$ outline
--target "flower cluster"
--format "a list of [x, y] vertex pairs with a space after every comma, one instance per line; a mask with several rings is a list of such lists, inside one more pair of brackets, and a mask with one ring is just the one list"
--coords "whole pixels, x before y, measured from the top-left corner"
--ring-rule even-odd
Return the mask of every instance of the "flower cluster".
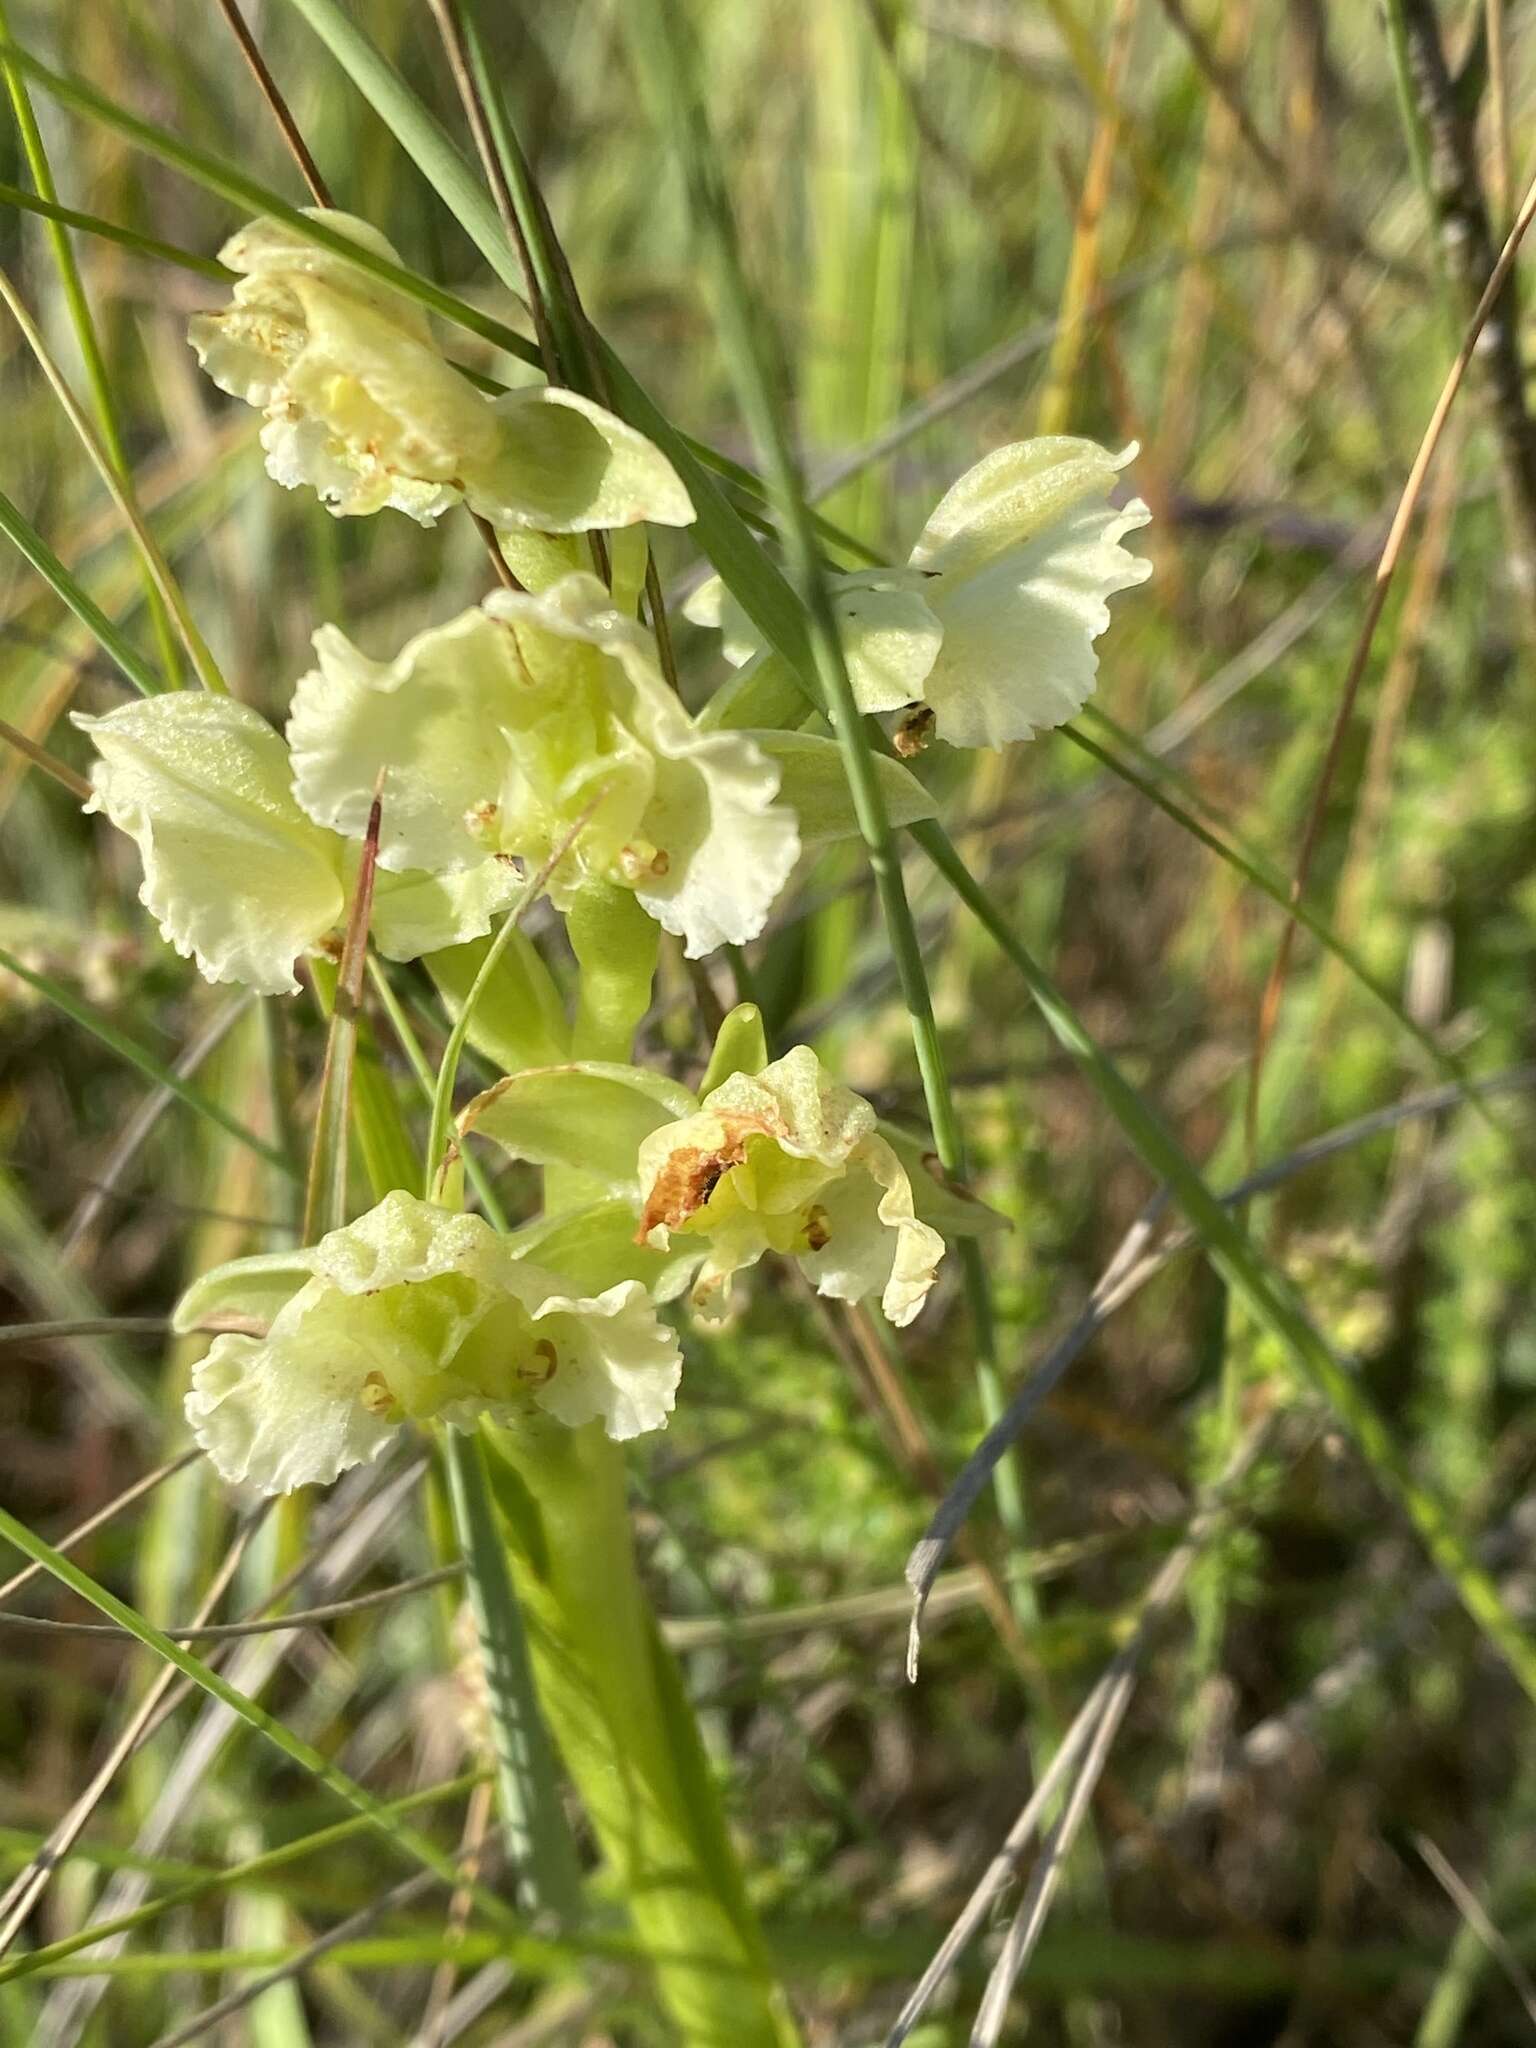
[[[293, 993], [300, 956], [337, 944], [382, 791], [369, 936], [387, 960], [437, 962], [488, 931], [538, 877], [555, 909], [570, 916], [588, 893], [623, 891], [693, 959], [758, 937], [803, 850], [856, 829], [835, 741], [756, 686], [775, 658], [718, 580], [687, 606], [742, 673], [697, 717], [672, 691], [625, 566], [609, 588], [558, 537], [693, 520], [688, 492], [661, 450], [598, 404], [553, 386], [489, 394], [444, 355], [387, 242], [363, 221], [322, 208], [301, 227], [258, 219], [221, 252], [237, 277], [230, 305], [193, 320], [189, 339], [213, 382], [259, 410], [268, 472], [288, 489], [307, 485], [337, 517], [395, 509], [428, 526], [461, 502], [492, 528], [524, 587], [499, 591], [378, 660], [323, 625], [280, 733], [254, 709], [221, 696], [175, 692], [76, 721], [96, 747], [89, 803], [136, 843], [145, 907], [209, 980]], [[658, 1308], [684, 1294], [706, 1318], [728, 1313], [734, 1278], [769, 1255], [794, 1261], [824, 1296], [877, 1301], [897, 1326], [915, 1317], [933, 1287], [948, 1236], [990, 1228], [997, 1219], [929, 1174], [919, 1152], [799, 1046], [771, 1062], [757, 1013], [746, 1005], [727, 1018], [699, 1095], [645, 1069], [580, 1059], [510, 1072], [466, 1109], [459, 1126], [546, 1170], [546, 1214], [507, 1237], [476, 1217], [399, 1192], [297, 1255], [239, 1260], [198, 1280], [178, 1310], [178, 1328], [217, 1331], [185, 1404], [196, 1437], [226, 1476], [273, 1492], [324, 1480], [379, 1454], [402, 1423], [515, 1423], [536, 1411], [622, 1439], [664, 1425], [679, 1381], [679, 1343]], [[999, 448], [959, 480], [934, 509], [905, 566], [832, 579], [855, 699], [960, 746], [998, 746], [1063, 722], [1091, 693], [1110, 597], [1150, 573], [1120, 542], [1149, 518], [1142, 502], [1111, 503], [1116, 474], [1134, 454], [1061, 437]], [[876, 762], [893, 823], [932, 815], [929, 792], [897, 759]], [[615, 570], [637, 558], [609, 541]]]

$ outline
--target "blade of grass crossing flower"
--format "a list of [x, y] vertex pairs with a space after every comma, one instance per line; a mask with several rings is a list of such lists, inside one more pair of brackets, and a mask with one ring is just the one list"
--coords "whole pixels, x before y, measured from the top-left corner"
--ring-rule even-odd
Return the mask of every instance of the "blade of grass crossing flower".
[[1053, 1034], [1079, 1064], [1149, 1169], [1167, 1184], [1224, 1279], [1283, 1345], [1303, 1380], [1323, 1398], [1352, 1439], [1384, 1492], [1401, 1508], [1465, 1608], [1530, 1698], [1536, 1702], [1536, 1645], [1510, 1609], [1490, 1574], [1476, 1561], [1447, 1507], [1420, 1483], [1371, 1400], [1313, 1326], [1290, 1282], [1261, 1254], [1237, 1219], [1229, 1214], [1155, 1114], [1094, 1041], [1055, 984], [1020, 941], [985, 890], [972, 877], [940, 828], [928, 822], [910, 828], [915, 839], [1022, 977]]
[[230, 1112], [175, 1074], [156, 1057], [53, 978], [30, 968], [5, 949], [0, 947], [0, 967], [31, 985], [59, 1010], [159, 1086], [200, 1115], [211, 1120], [286, 1175], [295, 1175], [296, 1169], [288, 1158], [237, 1120]]
[[484, 1913], [500, 1928], [515, 1929], [518, 1923], [508, 1907], [484, 1887], [467, 1879], [454, 1858], [416, 1830], [401, 1825], [389, 1807], [215, 1670], [165, 1634], [4, 1509], [0, 1507], [0, 1536], [119, 1626], [264, 1737], [293, 1765], [314, 1779], [359, 1814], [385, 1839], [453, 1887], [469, 1889]]
[[11, 500], [0, 492], [0, 529], [87, 629], [133, 687], [145, 696], [160, 694], [167, 685], [100, 608]]
[[334, 996], [306, 1187], [300, 1242], [309, 1246], [347, 1221], [348, 1140], [354, 1064], [382, 813], [381, 791], [376, 789], [370, 810]]
[[[904, 997], [936, 1151], [947, 1174], [964, 1178], [964, 1150], [922, 956], [866, 725], [856, 705], [798, 471], [776, 399], [773, 369], [740, 256], [732, 207], [719, 170], [692, 49], [677, 11], [651, 0], [627, 18], [641, 67], [654, 83], [683, 170], [691, 216], [703, 240], [723, 347], [796, 573], [809, 667], [838, 739], [854, 811], [878, 891]], [[990, 1419], [1001, 1411], [1001, 1390], [991, 1352], [993, 1326], [985, 1262], [973, 1244], [962, 1251], [962, 1267], [971, 1309], [981, 1403]], [[1023, 1535], [1021, 1502], [1013, 1476], [1002, 1477], [998, 1503], [1012, 1537]]]
[[[133, 495], [132, 472], [122, 434], [112, 384], [69, 235], [61, 220], [49, 221], [48, 238], [107, 453], [125, 494]], [[46, 203], [57, 202], [57, 193], [47, 152], [20, 69], [8, 61], [4, 67], [22, 149], [38, 196]], [[147, 562], [140, 565], [147, 606], [162, 666], [173, 682], [179, 681], [179, 657], [169, 614]], [[11, 32], [5, 1], [0, 0], [0, 38], [9, 41]]]

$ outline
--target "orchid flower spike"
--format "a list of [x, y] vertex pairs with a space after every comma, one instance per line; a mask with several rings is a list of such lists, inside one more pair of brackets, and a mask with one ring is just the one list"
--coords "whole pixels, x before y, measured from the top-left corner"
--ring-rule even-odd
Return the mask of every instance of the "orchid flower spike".
[[330, 1232], [308, 1251], [233, 1261], [195, 1282], [178, 1307], [175, 1327], [185, 1332], [219, 1319], [267, 1322], [266, 1335], [222, 1333], [194, 1369], [185, 1408], [194, 1436], [225, 1479], [273, 1494], [331, 1481], [348, 1468], [378, 1458], [407, 1419], [471, 1429], [485, 1416], [513, 1428], [538, 1410], [573, 1428], [600, 1419], [608, 1436], [620, 1441], [666, 1425], [681, 1373], [678, 1339], [659, 1319], [644, 1288], [631, 1279], [584, 1298], [566, 1291], [559, 1279], [517, 1255], [483, 1218], [441, 1209], [398, 1190], [352, 1224]]
[[779, 802], [780, 770], [745, 733], [700, 731], [662, 678], [651, 639], [590, 574], [577, 572], [536, 595], [498, 591], [451, 622], [413, 638], [392, 662], [372, 662], [332, 626], [314, 636], [318, 664], [297, 686], [288, 728], [297, 801], [315, 824], [361, 839], [377, 777], [384, 770], [387, 793], [379, 856], [381, 867], [449, 877], [475, 871], [488, 855], [510, 856], [536, 870], [566, 846], [548, 881], [549, 894], [562, 911], [586, 883], [601, 879], [630, 888], [651, 917], [684, 940], [689, 958], [757, 936], [800, 851], [795, 814]]
[[[259, 218], [225, 243], [220, 259], [239, 274], [229, 307], [191, 320], [188, 339], [214, 384], [265, 413], [261, 437], [270, 476], [288, 488], [309, 484], [337, 517], [394, 507], [426, 526], [461, 499], [495, 526], [561, 532], [623, 527], [642, 520], [685, 526], [694, 518], [689, 495], [669, 462], [648, 440], [607, 411], [570, 390], [546, 386], [487, 399], [441, 354], [421, 307], [361, 267], [283, 223]], [[343, 212], [309, 208], [307, 216], [376, 256], [399, 263], [394, 247], [370, 225]]]
[[639, 1145], [640, 1216], [636, 1242], [665, 1251], [675, 1238], [697, 1238], [707, 1253], [692, 1298], [705, 1314], [724, 1311], [731, 1278], [771, 1250], [794, 1257], [822, 1294], [848, 1302], [877, 1295], [889, 1320], [901, 1327], [915, 1318], [934, 1282], [946, 1245], [938, 1232], [916, 1217], [909, 1177], [892, 1145], [878, 1133], [871, 1104], [829, 1078], [811, 1048], [801, 1045], [754, 1073], [736, 1072], [705, 1096], [697, 1112], [652, 1130]]
[[[1094, 642], [1110, 623], [1109, 596], [1146, 580], [1152, 565], [1119, 545], [1125, 535], [1148, 524], [1151, 514], [1139, 497], [1117, 508], [1107, 501], [1115, 476], [1138, 452], [1134, 443], [1115, 455], [1085, 438], [1047, 437], [1005, 446], [984, 458], [950, 488], [926, 523], [905, 568], [861, 571], [830, 578], [854, 696], [866, 713], [894, 711], [922, 702], [931, 708], [938, 736], [957, 746], [1001, 746], [1062, 724], [1079, 710], [1093, 690], [1098, 665]], [[715, 578], [701, 586], [684, 609], [694, 623], [722, 628], [727, 659], [741, 667], [764, 646], [745, 614]]]
[[[294, 958], [321, 943], [343, 921], [362, 847], [312, 823], [293, 798], [290, 756], [282, 738], [254, 709], [227, 697], [184, 691], [131, 702], [103, 716], [72, 715], [97, 748], [87, 810], [101, 813], [136, 842], [144, 869], [139, 898], [157, 920], [163, 936], [212, 982], [239, 982], [262, 993], [295, 993]], [[517, 899], [523, 885], [513, 866], [489, 855], [441, 876], [417, 870], [376, 874], [370, 936], [387, 959], [408, 960], [488, 933], [494, 917]]]

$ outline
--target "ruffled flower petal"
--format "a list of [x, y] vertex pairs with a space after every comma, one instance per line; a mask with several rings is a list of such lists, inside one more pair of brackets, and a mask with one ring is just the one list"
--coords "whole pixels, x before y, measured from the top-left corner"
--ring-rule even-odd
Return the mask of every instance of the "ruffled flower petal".
[[561, 387], [543, 387], [502, 395], [489, 408], [501, 428], [500, 451], [494, 461], [465, 468], [465, 490], [472, 509], [498, 526], [531, 528], [555, 534], [627, 527], [641, 521], [673, 526], [688, 526], [695, 516], [691, 499], [672, 465], [649, 440], [602, 407]]
[[316, 829], [292, 800], [287, 751], [280, 737], [254, 710], [229, 698], [185, 691], [129, 704], [101, 717], [74, 716], [98, 750], [87, 809], [100, 812], [135, 840], [145, 872], [140, 897], [178, 952], [194, 958], [208, 981], [239, 982], [265, 993], [294, 992], [293, 959], [334, 927], [345, 903], [339, 870], [342, 848]]
[[[277, 1312], [265, 1337], [222, 1335], [194, 1371], [185, 1410], [194, 1435], [227, 1479], [273, 1493], [332, 1480], [345, 1468], [377, 1457], [407, 1419], [471, 1427], [484, 1415], [512, 1426], [534, 1406], [573, 1426], [601, 1419], [608, 1434], [620, 1440], [663, 1425], [674, 1401], [681, 1365], [676, 1337], [659, 1323], [644, 1288], [630, 1280], [589, 1298], [570, 1294], [556, 1277], [518, 1256], [481, 1218], [442, 1210], [398, 1190], [357, 1222], [330, 1233], [302, 1256], [310, 1276]], [[201, 1299], [239, 1295], [240, 1261], [193, 1290]]]
[[378, 662], [361, 653], [336, 626], [323, 626], [313, 637], [318, 666], [299, 678], [286, 728], [297, 802], [314, 822], [357, 840], [363, 838], [378, 776], [385, 774], [379, 861], [387, 870], [446, 873], [477, 868], [498, 845], [487, 825], [503, 781], [504, 727], [518, 715], [518, 699], [529, 694], [514, 638], [479, 610], [474, 609], [412, 638], [392, 661]]
[[1093, 643], [1110, 623], [1109, 596], [1147, 580], [1152, 564], [1119, 545], [1123, 536], [1148, 524], [1151, 514], [1139, 499], [1117, 509], [1106, 502], [1116, 471], [1135, 451], [1113, 457], [1092, 443], [1058, 440], [999, 450], [953, 487], [931, 519], [912, 557], [933, 576], [931, 601], [943, 624], [943, 642], [924, 688], [942, 738], [961, 746], [1000, 746], [1064, 723], [1092, 693], [1099, 664]]
[[493, 855], [470, 869], [439, 875], [413, 870], [400, 873], [376, 872], [370, 932], [378, 951], [387, 959], [404, 963], [487, 935], [498, 916], [511, 907], [526, 885], [513, 862]]
[[[943, 637], [943, 626], [925, 597], [926, 578], [914, 571], [890, 570], [831, 576], [828, 580], [853, 694], [861, 710], [872, 713], [899, 709], [921, 698]], [[745, 611], [714, 576], [690, 596], [682, 609], [690, 622], [722, 631], [722, 653], [738, 668], [765, 650], [765, 643]]]
[[[1091, 693], [1098, 668], [1093, 643], [1109, 624], [1109, 597], [1148, 578], [1152, 565], [1118, 544], [1152, 517], [1140, 499], [1114, 509], [1107, 500], [1117, 474], [1136, 454], [1134, 445], [1115, 455], [1084, 438], [1049, 437], [998, 448], [958, 480], [934, 509], [904, 570], [860, 572], [831, 579], [854, 696], [865, 712], [893, 711], [921, 700], [932, 706], [939, 736], [957, 746], [1000, 746], [1070, 719]], [[726, 658], [739, 667], [763, 651], [762, 638], [716, 577], [696, 591], [683, 609], [691, 621], [720, 628]]]
[[794, 813], [776, 801], [781, 773], [753, 742], [740, 733], [701, 730], [662, 679], [650, 637], [615, 607], [595, 577], [577, 575], [563, 579], [538, 599], [498, 591], [485, 600], [491, 615], [533, 626], [536, 637], [551, 633], [596, 648], [605, 658], [602, 684], [608, 708], [619, 727], [643, 747], [651, 765], [651, 789], [626, 844], [618, 852], [618, 874], [662, 927], [683, 939], [687, 957], [701, 957], [725, 943], [743, 943], [758, 935], [801, 850]]
[[617, 609], [597, 579], [581, 573], [564, 576], [541, 595], [499, 592], [451, 623], [417, 635], [392, 663], [371, 662], [331, 626], [315, 635], [318, 664], [296, 688], [288, 729], [297, 801], [316, 824], [361, 839], [379, 775], [385, 776], [380, 867], [444, 875], [482, 869], [488, 857], [505, 856], [537, 870], [570, 841], [547, 885], [561, 908], [589, 878], [626, 885], [664, 928], [682, 937], [690, 958], [757, 936], [801, 849], [794, 813], [777, 800], [781, 770], [743, 733], [700, 730], [662, 679], [650, 637]]
[[[693, 519], [692, 502], [672, 466], [644, 436], [578, 394], [556, 389], [514, 392], [492, 402], [442, 356], [421, 307], [336, 252], [318, 247], [284, 224], [260, 219], [231, 239], [221, 255], [240, 275], [229, 308], [193, 319], [188, 338], [215, 383], [267, 413], [261, 438], [270, 475], [287, 488], [309, 485], [336, 516], [364, 515], [392, 506], [426, 526], [461, 499], [497, 525], [563, 532], [620, 527], [645, 519], [682, 526]], [[391, 245], [367, 224], [343, 213], [311, 208], [309, 216], [379, 256], [399, 262]]]
[[727, 1303], [730, 1278], [771, 1251], [796, 1258], [823, 1294], [850, 1301], [878, 1293], [891, 1320], [904, 1324], [916, 1314], [931, 1287], [944, 1247], [942, 1237], [915, 1218], [909, 1176], [889, 1144], [876, 1133], [873, 1108], [859, 1096], [830, 1080], [811, 1049], [801, 1046], [754, 1074], [734, 1073], [691, 1115], [650, 1133], [639, 1147], [641, 1207], [636, 1241], [664, 1251], [678, 1234], [700, 1239], [708, 1249], [692, 1298], [703, 1314], [718, 1315]]

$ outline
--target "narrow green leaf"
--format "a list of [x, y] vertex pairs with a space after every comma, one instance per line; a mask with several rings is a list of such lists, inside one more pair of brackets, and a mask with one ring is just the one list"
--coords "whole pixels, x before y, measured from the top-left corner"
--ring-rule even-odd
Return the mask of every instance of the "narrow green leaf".
[[1145, 1164], [1170, 1190], [1220, 1273], [1266, 1328], [1280, 1339], [1301, 1379], [1324, 1399], [1354, 1441], [1384, 1493], [1401, 1508], [1472, 1618], [1532, 1701], [1536, 1701], [1536, 1645], [1506, 1603], [1493, 1578], [1473, 1556], [1450, 1511], [1418, 1480], [1369, 1397], [1315, 1329], [1289, 1280], [1264, 1258], [1236, 1218], [1226, 1210], [1163, 1124], [1092, 1038], [1055, 984], [1035, 960], [935, 824], [914, 826], [913, 837], [1020, 974], [1053, 1034], [1078, 1063]]
[[291, 1763], [313, 1778], [358, 1813], [390, 1844], [440, 1877], [450, 1889], [467, 1889], [496, 1926], [516, 1928], [516, 1918], [499, 1898], [465, 1876], [458, 1863], [425, 1836], [401, 1824], [390, 1808], [189, 1650], [176, 1643], [5, 1509], [0, 1508], [0, 1536], [112, 1621], [264, 1737]]
[[382, 797], [376, 792], [370, 809], [336, 984], [305, 1191], [300, 1242], [310, 1246], [347, 1221], [348, 1139], [352, 1104], [352, 1082], [382, 814]]
[[204, 257], [89, 213], [67, 207], [0, 180], [0, 206], [8, 205], [54, 223], [113, 243], [147, 259], [171, 265], [218, 283], [231, 283], [236, 275], [215, 259]]
[[11, 500], [0, 491], [0, 529], [82, 623], [129, 682], [142, 695], [150, 696], [162, 693], [167, 685], [94, 601]]

